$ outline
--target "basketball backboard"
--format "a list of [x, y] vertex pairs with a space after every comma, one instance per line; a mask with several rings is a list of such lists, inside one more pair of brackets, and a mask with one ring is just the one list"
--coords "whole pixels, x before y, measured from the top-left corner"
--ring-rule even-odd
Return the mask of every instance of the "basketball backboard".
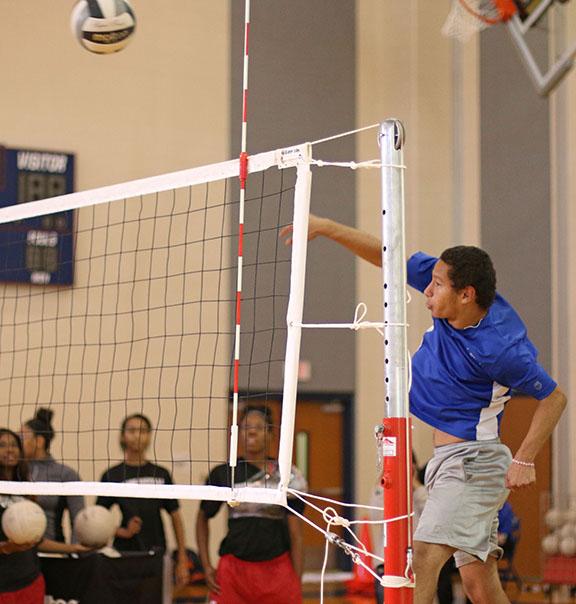
[[[544, 96], [550, 93], [572, 67], [576, 53], [576, 40], [566, 44], [567, 10], [576, 10], [574, 6], [568, 7], [570, 0], [452, 0], [452, 8], [444, 24], [442, 31], [445, 35], [464, 41], [477, 32], [500, 23], [506, 24], [515, 45], [533, 83], [539, 94]], [[550, 50], [548, 64], [544, 66], [538, 63], [530, 47], [529, 39], [531, 30], [544, 34], [547, 38]]]
[[531, 18], [535, 18], [537, 21], [546, 11], [550, 6], [551, 2], [544, 0], [514, 0], [518, 10], [518, 16], [523, 22]]
[[[516, 14], [506, 22], [508, 30], [532, 81], [538, 92], [544, 96], [548, 95], [564, 77], [573, 65], [576, 54], [576, 41], [567, 44], [564, 29], [566, 22], [565, 15], [567, 0], [514, 0], [518, 10]], [[528, 33], [534, 29], [538, 29], [548, 36], [550, 50], [549, 55], [548, 65], [542, 66], [537, 63], [531, 50], [528, 39]]]

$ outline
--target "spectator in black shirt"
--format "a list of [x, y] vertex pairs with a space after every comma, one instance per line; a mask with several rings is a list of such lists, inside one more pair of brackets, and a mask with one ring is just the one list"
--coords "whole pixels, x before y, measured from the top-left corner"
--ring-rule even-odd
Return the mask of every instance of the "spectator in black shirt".
[[[36, 543], [16, 544], [8, 540], [1, 527], [1, 518], [8, 507], [24, 497], [6, 494], [0, 494], [0, 604], [7, 602], [18, 602], [18, 604], [43, 604], [45, 593], [45, 585], [36, 553]], [[28, 481], [28, 468], [25, 460], [21, 441], [18, 435], [7, 429], [0, 429], [0, 480], [17, 481]]]
[[[166, 551], [166, 540], [161, 515], [162, 508], [170, 514], [178, 549], [176, 576], [179, 584], [186, 584], [188, 580], [188, 560], [186, 552], [183, 522], [180, 514], [178, 501], [173, 499], [124, 498], [104, 496], [97, 499], [97, 504], [109, 508], [116, 503], [119, 507], [122, 515], [121, 525], [116, 531], [114, 543], [115, 548], [120, 551], [147, 551], [151, 550]], [[120, 443], [124, 451], [125, 462], [108, 469], [101, 478], [101, 482], [114, 482], [148, 484], [174, 484], [171, 475], [165, 468], [151, 463], [146, 458], [146, 451], [150, 443], [152, 428], [151, 422], [145, 415], [134, 414], [125, 418], [122, 424]]]
[[[199, 553], [211, 593], [209, 597], [211, 604], [245, 603], [274, 604], [298, 604], [302, 602], [300, 578], [302, 571], [302, 540], [300, 519], [281, 506], [266, 504], [244, 503], [228, 508], [228, 531], [219, 548], [220, 559], [217, 572], [211, 563], [209, 553], [209, 520], [217, 514], [224, 502], [218, 501], [202, 501], [197, 517], [196, 529]], [[248, 459], [239, 458], [235, 478], [236, 485], [248, 484], [253, 487], [277, 488], [280, 479], [277, 461], [268, 456], [268, 443], [271, 430], [271, 422], [268, 408], [250, 406], [245, 408], [240, 424], [240, 442]], [[213, 468], [206, 484], [231, 487], [229, 465], [223, 464]], [[298, 490], [306, 490], [306, 481], [298, 470], [293, 466], [290, 486]], [[289, 507], [302, 514], [305, 505], [299, 499], [289, 498]]]

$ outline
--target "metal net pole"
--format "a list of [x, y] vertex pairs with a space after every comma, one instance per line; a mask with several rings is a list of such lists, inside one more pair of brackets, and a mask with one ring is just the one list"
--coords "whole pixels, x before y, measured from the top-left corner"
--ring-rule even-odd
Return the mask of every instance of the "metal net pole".
[[[402, 576], [411, 574], [412, 544], [412, 524], [411, 445], [408, 400], [409, 378], [409, 359], [407, 346], [406, 293], [406, 264], [404, 210], [404, 168], [403, 161], [404, 129], [402, 123], [397, 120], [387, 120], [381, 124], [379, 135], [382, 166], [382, 261], [383, 269], [385, 388], [385, 410], [380, 443], [383, 459], [382, 483], [384, 492], [384, 520], [404, 516], [403, 520], [385, 523], [384, 542], [385, 575]], [[413, 600], [413, 589], [408, 587], [397, 588], [385, 587], [384, 596], [386, 604], [410, 604]]]

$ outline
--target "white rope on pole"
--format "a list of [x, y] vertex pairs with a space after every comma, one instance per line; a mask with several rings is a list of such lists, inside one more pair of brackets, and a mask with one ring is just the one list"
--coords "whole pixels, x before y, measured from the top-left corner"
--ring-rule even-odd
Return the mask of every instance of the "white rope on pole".
[[355, 134], [372, 129], [378, 128], [381, 124], [377, 123], [357, 129], [335, 135], [321, 139], [319, 139], [311, 143], [312, 145], [316, 145], [343, 137]]

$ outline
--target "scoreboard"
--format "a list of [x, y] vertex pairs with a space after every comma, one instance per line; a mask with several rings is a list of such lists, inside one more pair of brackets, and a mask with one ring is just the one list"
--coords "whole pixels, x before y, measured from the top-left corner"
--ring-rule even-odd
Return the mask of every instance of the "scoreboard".
[[[0, 281], [63, 285], [72, 284], [74, 273], [73, 255], [74, 249], [73, 240], [74, 210], [49, 215], [0, 224]], [[0, 207], [29, 202], [74, 192], [74, 155], [69, 153], [0, 147]]]

